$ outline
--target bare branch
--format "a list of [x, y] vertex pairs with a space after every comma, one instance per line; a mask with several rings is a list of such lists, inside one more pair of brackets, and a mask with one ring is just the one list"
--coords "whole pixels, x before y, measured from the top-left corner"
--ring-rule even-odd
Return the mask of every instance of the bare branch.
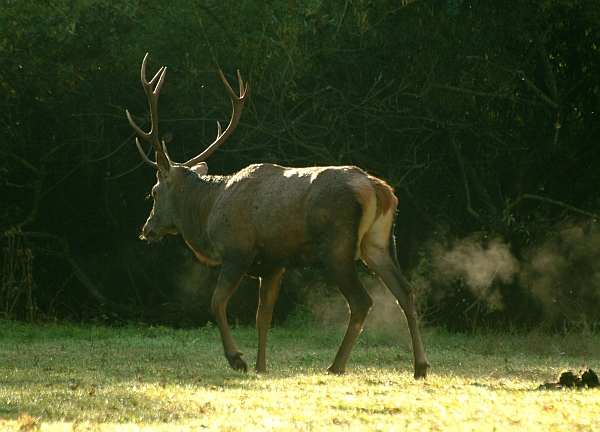
[[544, 68], [546, 85], [547, 85], [550, 91], [553, 100], [557, 107], [560, 103], [560, 99], [552, 67], [550, 63], [548, 54], [545, 48], [543, 43], [543, 39], [536, 35], [536, 42], [539, 54]]
[[578, 213], [595, 219], [598, 218], [598, 214], [589, 212], [572, 206], [562, 202], [545, 197], [529, 194], [523, 194], [516, 198], [508, 207], [509, 212], [515, 205], [526, 199], [530, 199], [545, 202], [563, 207], [576, 213]]
[[[12, 229], [21, 230], [25, 226], [35, 221], [37, 217], [43, 197], [45, 196], [44, 192], [44, 188], [46, 177], [46, 173], [44, 164], [41, 168], [37, 168], [23, 158], [18, 158], [19, 162], [35, 173], [38, 177], [34, 184], [35, 189], [35, 193], [30, 211], [27, 217], [22, 221], [10, 228]], [[14, 187], [18, 185], [10, 185]]]
[[546, 95], [536, 86], [528, 79], [527, 79], [522, 71], [519, 71], [520, 75], [520, 79], [526, 84], [528, 88], [534, 92], [537, 96], [554, 109], [557, 110], [558, 108], [558, 104]]
[[439, 88], [446, 90], [464, 94], [484, 97], [491, 98], [500, 98], [509, 100], [515, 103], [526, 104], [536, 106], [540, 106], [539, 103], [528, 100], [504, 93], [499, 92], [482, 92], [458, 87], [446, 85], [438, 84], [432, 84], [432, 87]]
[[470, 189], [464, 166], [464, 162], [460, 153], [459, 147], [453, 135], [452, 138], [452, 148], [456, 159], [459, 165], [464, 188], [465, 192], [466, 206], [466, 211], [475, 218], [479, 220], [481, 219], [480, 215], [475, 211], [473, 209], [471, 205]]

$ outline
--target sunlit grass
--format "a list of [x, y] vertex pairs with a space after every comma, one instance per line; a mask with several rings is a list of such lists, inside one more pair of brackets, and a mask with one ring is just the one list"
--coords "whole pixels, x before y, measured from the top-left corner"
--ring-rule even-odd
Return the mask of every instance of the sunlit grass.
[[[424, 342], [432, 367], [429, 379], [422, 381], [413, 381], [409, 338], [400, 336], [393, 344], [385, 334], [369, 333], [358, 342], [344, 376], [329, 376], [323, 372], [333, 358], [342, 332], [311, 328], [276, 328], [271, 331], [268, 351], [269, 373], [261, 376], [251, 373], [245, 375], [230, 370], [222, 355], [218, 331], [213, 328], [190, 330], [134, 327], [118, 329], [70, 326], [31, 326], [0, 322], [0, 430], [170, 430], [390, 430], [592, 430], [600, 428], [600, 389], [556, 391], [537, 391], [541, 382], [555, 380], [561, 369], [577, 370], [584, 365], [599, 368], [600, 345], [594, 335], [558, 337], [537, 334], [506, 336], [489, 335], [463, 336], [428, 329], [423, 332]], [[255, 355], [256, 331], [250, 328], [233, 329], [234, 338], [250, 365]]]

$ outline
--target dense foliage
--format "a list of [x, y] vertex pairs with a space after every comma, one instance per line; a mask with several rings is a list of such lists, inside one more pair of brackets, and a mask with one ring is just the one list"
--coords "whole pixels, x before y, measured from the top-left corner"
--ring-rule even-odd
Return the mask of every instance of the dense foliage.
[[[232, 83], [237, 68], [251, 84], [251, 95], [236, 133], [209, 160], [211, 173], [229, 174], [252, 162], [274, 162], [286, 165], [355, 164], [393, 184], [401, 201], [397, 223], [398, 246], [402, 265], [417, 287], [425, 318], [458, 330], [480, 325], [594, 324], [599, 316], [600, 271], [595, 220], [600, 204], [599, 171], [600, 113], [600, 3], [581, 0], [555, 0], [490, 2], [473, 0], [324, 2], [319, 0], [256, 2], [58, 0], [41, 4], [32, 0], [1, 2], [0, 81], [0, 218], [4, 260], [0, 314], [28, 319], [47, 317], [142, 319], [178, 323], [209, 320], [207, 305], [217, 275], [195, 261], [179, 237], [151, 247], [136, 239], [152, 203], [143, 199], [154, 182], [154, 173], [143, 164], [133, 143], [134, 134], [123, 113], [129, 108], [140, 125], [148, 121], [146, 101], [139, 83], [139, 67], [144, 54], [149, 51], [149, 74], [162, 65], [169, 67], [159, 106], [161, 130], [170, 138], [169, 149], [173, 161], [187, 160], [215, 139], [215, 120], [228, 121], [230, 104], [217, 72], [221, 68]], [[288, 273], [277, 309], [282, 320], [295, 304], [310, 304], [311, 289], [321, 286], [319, 273]], [[247, 282], [228, 310], [242, 321], [250, 321], [255, 311], [255, 284]], [[446, 267], [451, 257], [458, 258], [464, 266]], [[485, 278], [473, 276], [487, 267], [494, 267]]]

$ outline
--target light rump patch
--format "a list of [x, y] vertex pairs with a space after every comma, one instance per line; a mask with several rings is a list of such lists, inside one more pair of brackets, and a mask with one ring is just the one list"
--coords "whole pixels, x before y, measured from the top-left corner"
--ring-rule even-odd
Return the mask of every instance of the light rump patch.
[[388, 235], [393, 225], [393, 217], [398, 202], [392, 188], [384, 181], [370, 175], [364, 176], [361, 170], [361, 175], [357, 173], [352, 176], [349, 183], [356, 195], [357, 200], [360, 204], [362, 209], [362, 215], [359, 227], [355, 259], [361, 258], [361, 250], [363, 241], [367, 235], [369, 242], [380, 247], [387, 248]]
[[372, 182], [369, 181], [368, 177], [360, 176], [355, 176], [350, 180], [350, 185], [352, 188], [361, 207], [362, 213], [359, 226], [356, 248], [354, 259], [356, 260], [360, 258], [361, 252], [361, 244], [364, 236], [371, 227], [377, 216], [378, 205], [377, 200], [377, 196], [374, 188]]

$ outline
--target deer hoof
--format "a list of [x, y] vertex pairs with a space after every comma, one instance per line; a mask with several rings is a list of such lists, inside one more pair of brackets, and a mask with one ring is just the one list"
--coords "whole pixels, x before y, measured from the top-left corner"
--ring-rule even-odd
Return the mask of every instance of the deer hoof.
[[336, 376], [343, 375], [345, 372], [345, 370], [340, 370], [332, 366], [327, 369], [326, 373], [330, 375], [338, 375]]
[[421, 362], [423, 363], [415, 364], [415, 370], [414, 379], [417, 379], [426, 378], [428, 369], [430, 367], [428, 363], [426, 362]]
[[247, 371], [247, 365], [245, 361], [241, 359], [240, 355], [236, 355], [236, 356], [229, 360], [229, 363], [232, 368], [237, 371], [242, 371], [240, 372], [246, 373]]

